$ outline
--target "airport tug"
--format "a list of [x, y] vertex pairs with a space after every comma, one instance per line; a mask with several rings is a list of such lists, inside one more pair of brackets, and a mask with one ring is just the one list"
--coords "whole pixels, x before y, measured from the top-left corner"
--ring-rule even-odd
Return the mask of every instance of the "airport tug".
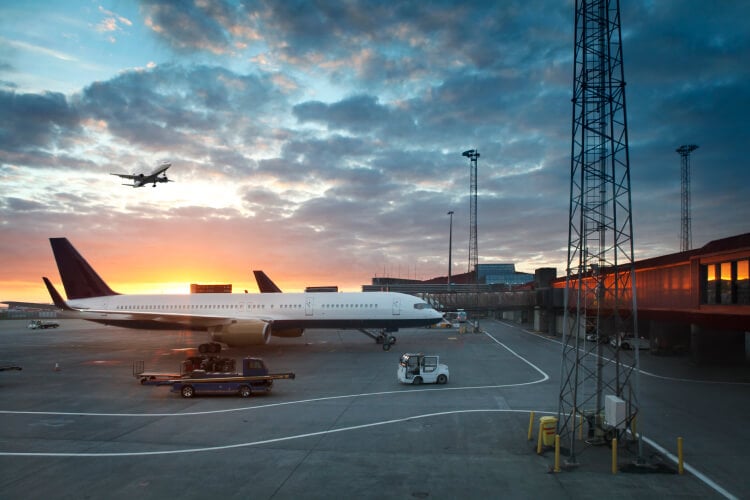
[[398, 382], [417, 385], [424, 383], [428, 383], [447, 384], [449, 377], [449, 370], [447, 365], [439, 363], [439, 356], [427, 355], [419, 353], [406, 353], [401, 355], [397, 372]]

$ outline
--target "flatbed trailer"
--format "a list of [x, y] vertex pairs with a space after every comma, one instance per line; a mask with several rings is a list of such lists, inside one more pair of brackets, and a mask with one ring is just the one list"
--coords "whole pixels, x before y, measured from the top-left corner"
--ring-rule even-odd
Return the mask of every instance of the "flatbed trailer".
[[[134, 368], [134, 375], [139, 377], [142, 385], [164, 386], [168, 385], [172, 387], [171, 392], [179, 393], [187, 399], [199, 394], [219, 394], [234, 393], [246, 398], [255, 393], [270, 392], [274, 380], [285, 379], [294, 379], [296, 375], [292, 372], [278, 373], [269, 373], [264, 361], [258, 358], [247, 357], [242, 360], [242, 373], [226, 371], [207, 371], [201, 368], [195, 368], [185, 371], [186, 362], [183, 362], [183, 370], [181, 374], [142, 371], [142, 363], [137, 371], [138, 363]], [[220, 363], [221, 366], [229, 366], [224, 363]]]

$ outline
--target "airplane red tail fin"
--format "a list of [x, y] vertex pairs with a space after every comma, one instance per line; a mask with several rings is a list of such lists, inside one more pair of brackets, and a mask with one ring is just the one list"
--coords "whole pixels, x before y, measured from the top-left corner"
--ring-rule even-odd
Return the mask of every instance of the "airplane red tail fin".
[[51, 245], [68, 300], [115, 295], [119, 294], [113, 291], [78, 252], [66, 238], [50, 238]]
[[261, 293], [282, 293], [281, 289], [261, 270], [254, 270], [253, 272], [259, 289]]

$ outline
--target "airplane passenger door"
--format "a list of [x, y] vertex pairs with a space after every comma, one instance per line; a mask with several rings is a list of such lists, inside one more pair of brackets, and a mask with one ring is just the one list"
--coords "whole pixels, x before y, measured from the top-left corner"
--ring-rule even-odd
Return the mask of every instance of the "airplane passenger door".
[[313, 297], [306, 297], [305, 300], [305, 315], [308, 316], [313, 316], [313, 311], [314, 301]]
[[396, 298], [393, 299], [392, 309], [392, 313], [395, 317], [396, 316], [400, 315], [400, 299]]

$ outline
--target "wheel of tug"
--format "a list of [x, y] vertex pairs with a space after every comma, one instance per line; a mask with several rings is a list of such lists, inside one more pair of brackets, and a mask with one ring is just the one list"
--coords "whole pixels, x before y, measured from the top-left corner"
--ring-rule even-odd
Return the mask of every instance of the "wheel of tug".
[[390, 344], [395, 344], [397, 340], [395, 336], [390, 336], [388, 341], [389, 341]]
[[418, 376], [416, 377], [415, 377], [413, 381], [413, 385], [421, 385], [423, 381], [422, 377]]
[[194, 395], [194, 388], [190, 385], [184, 385], [181, 390], [181, 394], [183, 398], [192, 398]]
[[444, 374], [440, 374], [437, 378], [437, 384], [446, 384], [448, 379], [447, 380], [447, 376]]
[[391, 344], [387, 342], [383, 343], [383, 350], [385, 351], [389, 351], [391, 347]]
[[246, 385], [244, 385], [239, 388], [239, 395], [244, 398], [247, 398], [251, 396], [252, 392], [250, 387]]

